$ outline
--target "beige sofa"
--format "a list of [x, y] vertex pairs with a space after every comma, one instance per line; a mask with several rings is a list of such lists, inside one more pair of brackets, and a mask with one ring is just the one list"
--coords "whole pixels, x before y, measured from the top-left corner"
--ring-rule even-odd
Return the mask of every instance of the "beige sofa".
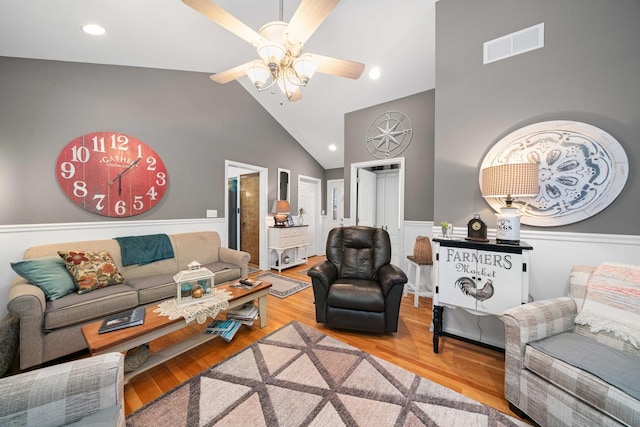
[[81, 326], [109, 315], [138, 306], [149, 305], [161, 300], [177, 296], [173, 277], [177, 272], [187, 269], [187, 265], [194, 260], [215, 273], [215, 285], [247, 276], [247, 269], [250, 255], [244, 252], [222, 247], [218, 233], [207, 231], [169, 235], [175, 257], [146, 264], [123, 266], [119, 244], [115, 239], [60, 243], [31, 247], [24, 252], [24, 260], [57, 255], [57, 250], [88, 251], [109, 251], [118, 269], [125, 278], [125, 283], [106, 287], [83, 294], [72, 293], [52, 301], [47, 301], [42, 290], [21, 277], [17, 276], [10, 287], [7, 308], [20, 318], [20, 332], [19, 343], [20, 368], [24, 369], [83, 350], [87, 347], [81, 332]]
[[519, 413], [523, 412], [540, 426], [640, 426], [640, 400], [632, 395], [640, 393], [640, 350], [612, 333], [604, 331], [592, 333], [589, 326], [575, 323], [576, 315], [580, 313], [584, 305], [588, 282], [596, 267], [591, 266], [574, 266], [571, 273], [569, 295], [522, 305], [503, 312], [506, 335], [505, 352], [505, 396], [513, 410]]

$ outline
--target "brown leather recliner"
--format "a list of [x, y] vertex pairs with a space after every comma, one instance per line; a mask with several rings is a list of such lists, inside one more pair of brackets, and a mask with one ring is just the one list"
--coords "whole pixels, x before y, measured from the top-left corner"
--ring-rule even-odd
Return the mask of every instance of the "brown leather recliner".
[[407, 276], [397, 266], [390, 264], [391, 254], [391, 245], [388, 233], [384, 229], [362, 226], [336, 227], [329, 232], [326, 247], [327, 260], [312, 267], [307, 274], [311, 277], [315, 300], [316, 321], [330, 327], [378, 333], [397, 332], [400, 304], [404, 285], [407, 281]]

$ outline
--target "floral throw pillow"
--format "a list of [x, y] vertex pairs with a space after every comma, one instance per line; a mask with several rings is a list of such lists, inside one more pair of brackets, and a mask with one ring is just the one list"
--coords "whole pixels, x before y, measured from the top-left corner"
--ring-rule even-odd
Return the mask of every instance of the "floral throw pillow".
[[120, 284], [125, 282], [124, 278], [117, 268], [111, 255], [106, 251], [58, 251], [59, 256], [63, 259], [66, 267], [73, 278], [78, 288], [78, 294], [82, 294], [111, 285]]

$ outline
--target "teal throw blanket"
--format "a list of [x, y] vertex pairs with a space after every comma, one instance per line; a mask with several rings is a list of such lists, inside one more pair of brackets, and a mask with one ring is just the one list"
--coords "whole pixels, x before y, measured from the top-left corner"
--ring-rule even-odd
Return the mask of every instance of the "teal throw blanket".
[[157, 234], [155, 235], [116, 237], [115, 239], [120, 245], [122, 261], [124, 266], [137, 264], [142, 266], [156, 261], [175, 257], [170, 239], [167, 234]]

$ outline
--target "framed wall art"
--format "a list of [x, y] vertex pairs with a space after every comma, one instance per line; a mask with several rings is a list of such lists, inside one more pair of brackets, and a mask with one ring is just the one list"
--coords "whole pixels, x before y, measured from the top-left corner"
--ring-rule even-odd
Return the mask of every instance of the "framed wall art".
[[[520, 211], [522, 224], [547, 227], [569, 224], [581, 221], [599, 213], [613, 202], [624, 188], [628, 176], [629, 166], [625, 151], [615, 138], [603, 130], [589, 124], [573, 121], [546, 121], [526, 126], [511, 133], [496, 143], [485, 156], [480, 169], [480, 185], [482, 168], [508, 163], [534, 162], [539, 164], [539, 191], [536, 197], [516, 199], [513, 203]], [[486, 198], [487, 202], [497, 213], [505, 205], [504, 200], [496, 198]]]

